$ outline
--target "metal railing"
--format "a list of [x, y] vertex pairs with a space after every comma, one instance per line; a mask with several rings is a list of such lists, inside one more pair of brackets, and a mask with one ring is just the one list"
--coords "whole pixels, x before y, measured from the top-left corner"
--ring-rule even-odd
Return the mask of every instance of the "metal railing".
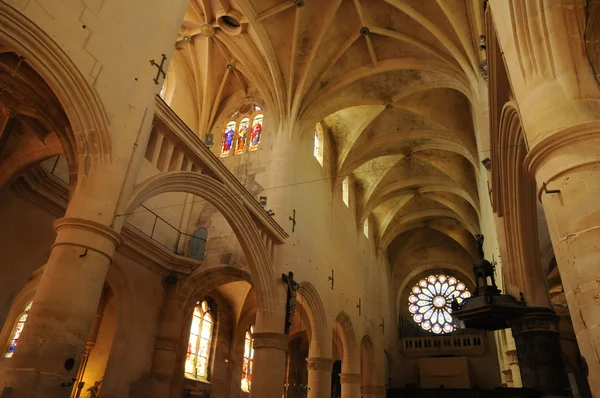
[[[186, 249], [195, 243], [205, 248], [206, 238], [188, 234], [181, 231], [166, 220], [142, 204], [141, 207], [145, 210], [144, 215], [151, 214], [152, 218], [150, 222], [140, 223], [136, 223], [131, 219], [141, 212], [134, 212], [127, 221], [127, 224], [167, 249], [180, 256], [186, 256]], [[203, 260], [197, 257], [196, 260]]]

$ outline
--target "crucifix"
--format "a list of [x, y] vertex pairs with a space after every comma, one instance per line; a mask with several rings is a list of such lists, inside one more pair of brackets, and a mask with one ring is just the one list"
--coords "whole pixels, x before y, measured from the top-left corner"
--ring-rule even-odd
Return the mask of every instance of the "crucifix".
[[296, 293], [299, 288], [299, 284], [293, 279], [294, 275], [293, 272], [289, 272], [288, 275], [282, 274], [282, 280], [287, 283], [288, 287], [287, 292], [287, 307], [285, 326], [284, 333], [289, 336], [289, 331], [292, 324], [292, 318], [295, 312], [297, 301], [296, 297], [297, 293]]
[[359, 316], [361, 316], [361, 307], [362, 309], [361, 303], [361, 299], [360, 297], [358, 303], [356, 307], [357, 307]]
[[160, 64], [156, 63], [154, 59], [150, 60], [150, 64], [157, 67], [158, 69], [156, 77], [153, 79], [156, 85], [160, 84], [159, 83], [159, 78], [162, 73], [163, 78], [166, 78], [166, 73], [163, 67], [166, 60], [166, 55], [162, 53], [162, 59]]
[[289, 220], [292, 221], [292, 232], [295, 232], [296, 219], [295, 221], [296, 212], [294, 208], [293, 210], [293, 216], [291, 216], [290, 215]]

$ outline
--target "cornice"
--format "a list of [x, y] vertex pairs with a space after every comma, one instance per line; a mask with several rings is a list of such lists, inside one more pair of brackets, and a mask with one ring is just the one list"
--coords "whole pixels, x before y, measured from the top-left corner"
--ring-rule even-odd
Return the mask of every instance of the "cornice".
[[288, 351], [289, 336], [281, 333], [269, 332], [257, 332], [252, 334], [253, 344], [253, 349], [270, 348], [280, 350], [286, 352]]
[[60, 218], [54, 221], [53, 225], [57, 233], [56, 240], [52, 247], [63, 245], [74, 245], [79, 246], [96, 251], [111, 259], [116, 248], [123, 244], [123, 239], [121, 235], [108, 226], [92, 221], [79, 218], [74, 218]]
[[283, 243], [289, 236], [278, 223], [271, 216], [270, 217], [253, 196], [223, 164], [202, 142], [194, 133], [159, 96], [156, 96], [156, 100], [155, 121], [157, 117], [165, 126], [167, 130], [162, 133], [169, 134], [169, 138], [179, 142], [183, 148], [178, 147], [188, 151], [192, 158], [199, 159], [203, 162], [202, 166], [208, 170], [216, 179], [228, 185], [239, 196], [240, 200], [249, 211], [254, 219], [272, 236], [277, 243]]
[[600, 138], [600, 122], [593, 121], [568, 128], [554, 133], [541, 141], [531, 148], [525, 159], [524, 168], [533, 176], [535, 176], [539, 168], [548, 158], [552, 153], [564, 147], [581, 141]]

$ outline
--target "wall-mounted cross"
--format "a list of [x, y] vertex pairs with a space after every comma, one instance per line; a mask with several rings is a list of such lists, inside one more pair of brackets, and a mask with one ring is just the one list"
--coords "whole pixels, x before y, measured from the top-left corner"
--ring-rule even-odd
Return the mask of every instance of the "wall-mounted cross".
[[332, 268], [331, 274], [332, 275], [328, 277], [328, 281], [332, 282], [331, 283], [331, 288], [333, 291], [334, 287], [334, 271]]
[[359, 316], [361, 316], [361, 307], [362, 309], [361, 303], [361, 299], [360, 297], [358, 303], [356, 307], [357, 307]]
[[165, 54], [162, 54], [162, 59], [160, 64], [156, 63], [154, 59], [150, 60], [150, 64], [157, 67], [158, 69], [156, 77], [153, 79], [156, 85], [158, 85], [160, 76], [162, 73], [163, 78], [166, 78], [166, 72], [163, 68], [165, 62], [167, 58]]
[[379, 325], [382, 329], [382, 333], [385, 333], [385, 325], [384, 318], [382, 318], [382, 321], [380, 325]]
[[293, 211], [293, 216], [290, 216], [289, 219], [293, 223], [292, 228], [292, 232], [295, 232], [296, 218], [295, 220], [296, 214], [296, 212], [294, 208]]

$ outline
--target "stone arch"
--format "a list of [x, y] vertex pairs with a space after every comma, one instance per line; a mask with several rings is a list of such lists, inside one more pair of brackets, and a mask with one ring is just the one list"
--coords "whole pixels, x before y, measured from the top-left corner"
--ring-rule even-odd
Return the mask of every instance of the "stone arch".
[[350, 317], [343, 311], [337, 315], [335, 325], [336, 330], [339, 335], [343, 347], [342, 364], [342, 373], [352, 373], [356, 374], [360, 372], [360, 353], [358, 349], [356, 336], [354, 330]]
[[321, 299], [315, 287], [310, 282], [304, 281], [299, 284], [300, 286], [298, 292], [300, 302], [305, 309], [311, 326], [310, 347], [309, 357], [331, 357], [331, 338], [328, 332], [328, 325], [325, 310]]
[[504, 289], [517, 298], [522, 291], [529, 305], [548, 305], [545, 285], [537, 282], [545, 279], [540, 264], [540, 250], [530, 250], [538, 245], [537, 205], [536, 200], [536, 181], [525, 170], [524, 165], [528, 150], [517, 105], [509, 100], [502, 109], [499, 122], [498, 138], [493, 143], [492, 151], [494, 167], [492, 171], [492, 192], [496, 191], [493, 197], [493, 207], [498, 216], [503, 218], [506, 241], [506, 251], [503, 264]]
[[[278, 290], [269, 254], [258, 229], [249, 212], [235, 197], [235, 193], [222, 183], [205, 175], [194, 172], [168, 172], [151, 177], [137, 185], [133, 193], [125, 214], [130, 214], [140, 205], [151, 197], [168, 192], [185, 192], [201, 197], [210, 203], [222, 213], [234, 232], [248, 261], [252, 276], [253, 285], [256, 291], [260, 308], [266, 312], [267, 317], [277, 308], [280, 291]], [[124, 220], [115, 229], [120, 229]]]
[[369, 335], [364, 335], [361, 340], [361, 381], [363, 388], [367, 386], [372, 386], [376, 385], [377, 381], [378, 368], [376, 361], [375, 354], [375, 350], [373, 342]]
[[29, 65], [43, 78], [61, 103], [70, 123], [71, 132], [57, 132], [68, 160], [71, 176], [87, 173], [98, 165], [110, 161], [111, 157], [110, 137], [107, 127], [107, 118], [99, 99], [77, 67], [56, 42], [34, 23], [6, 3], [0, 3], [0, 18], [3, 22], [0, 26], [0, 42], [24, 57]]

